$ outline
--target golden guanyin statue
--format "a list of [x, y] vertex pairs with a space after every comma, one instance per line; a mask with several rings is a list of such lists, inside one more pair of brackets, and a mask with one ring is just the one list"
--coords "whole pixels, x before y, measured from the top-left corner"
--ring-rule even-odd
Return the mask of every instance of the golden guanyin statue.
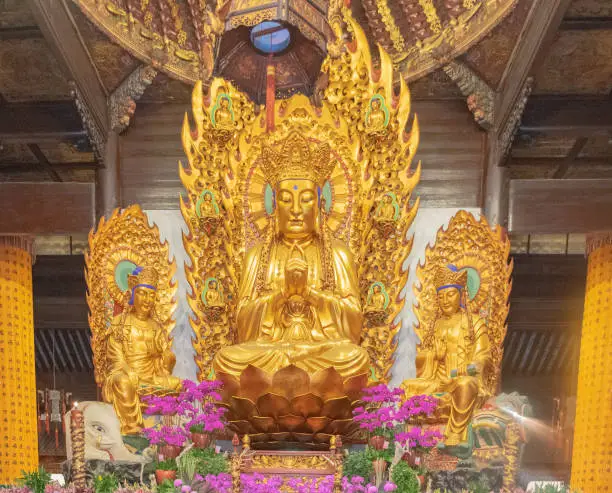
[[180, 380], [172, 376], [175, 360], [169, 335], [173, 325], [171, 317], [176, 304], [173, 298], [176, 289], [171, 279], [176, 266], [168, 261], [168, 245], [160, 243], [158, 229], [149, 227], [146, 217], [138, 206], [132, 206], [122, 211], [116, 210], [108, 221], [101, 220], [96, 232], [90, 233], [89, 252], [86, 256], [88, 296], [96, 381], [101, 388], [104, 400], [113, 406], [121, 424], [121, 434], [137, 434], [143, 425], [140, 397], [149, 394], [162, 395], [180, 390]]
[[[180, 208], [191, 231], [184, 244], [192, 262], [185, 275], [193, 290], [189, 301], [195, 315], [191, 320], [199, 379], [217, 377], [224, 381], [223, 397], [231, 412], [230, 424], [241, 434], [250, 433], [254, 443], [264, 440], [312, 442], [314, 433], [324, 436], [348, 433], [352, 424], [351, 407], [370, 378], [387, 382], [394, 359], [395, 337], [402, 324], [395, 321], [405, 301], [401, 291], [408, 277], [402, 266], [412, 245], [406, 235], [418, 208], [410, 199], [421, 169], [408, 170], [418, 145], [418, 123], [415, 117], [410, 134], [405, 133], [410, 115], [410, 97], [406, 85], [401, 81], [399, 92], [394, 89], [392, 59], [381, 51], [382, 76], [371, 73], [372, 61], [366, 37], [347, 9], [341, 8], [355, 38], [337, 59], [327, 58], [322, 68], [330, 77], [318, 108], [304, 94], [274, 102], [274, 108], [255, 113], [255, 105], [228, 81], [213, 78], [205, 94], [199, 82], [194, 89], [192, 104], [194, 128], [185, 120], [181, 137], [190, 168], [181, 168], [181, 179], [188, 193]], [[205, 190], [211, 191], [218, 202], [220, 226], [212, 233], [194, 227], [198, 213], [198, 199]], [[225, 302], [223, 314], [216, 316], [205, 302], [208, 278], [217, 280]], [[377, 147], [366, 143], [363, 127], [369, 117], [374, 98], [374, 121], [381, 110], [385, 119], [376, 136]], [[393, 219], [383, 231], [376, 217], [378, 199], [392, 193]], [[217, 126], [218, 102], [226, 98], [231, 104], [234, 125], [231, 133]], [[385, 292], [370, 293], [372, 285], [387, 287]]]
[[222, 348], [215, 357], [214, 368], [217, 375], [227, 374], [239, 377], [249, 364], [272, 375], [290, 364], [312, 373], [332, 366], [345, 378], [369, 372], [369, 358], [366, 350], [359, 346], [362, 323], [362, 312], [355, 263], [347, 245], [331, 238], [319, 208], [318, 191], [330, 174], [335, 163], [332, 159], [329, 145], [325, 143], [315, 146], [296, 133], [292, 133], [278, 152], [272, 148], [263, 148], [261, 165], [266, 179], [273, 187], [277, 202], [272, 218], [276, 232], [265, 241], [247, 251], [237, 302], [237, 345]]
[[509, 243], [499, 227], [493, 232], [483, 218], [479, 223], [470, 213], [461, 210], [450, 222], [448, 230], [439, 230], [435, 246], [427, 248], [425, 265], [417, 267], [417, 275], [422, 285], [418, 293], [418, 305], [415, 309], [419, 323], [417, 331], [422, 341], [417, 353], [417, 378], [401, 383], [408, 396], [418, 394], [433, 394], [440, 398], [439, 413], [435, 419], [444, 423], [445, 445], [451, 447], [467, 443], [470, 423], [474, 414], [496, 391], [501, 362], [501, 348], [506, 329], [505, 322], [508, 310], [509, 280], [512, 266], [508, 264]]

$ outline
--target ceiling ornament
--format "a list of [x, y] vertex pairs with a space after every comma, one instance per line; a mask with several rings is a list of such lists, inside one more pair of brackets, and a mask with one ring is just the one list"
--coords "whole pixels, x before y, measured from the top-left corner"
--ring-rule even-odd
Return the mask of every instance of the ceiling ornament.
[[399, 0], [395, 2], [387, 0], [362, 0], [369, 26], [375, 40], [388, 50], [404, 79], [409, 82], [417, 79], [449, 63], [449, 61], [464, 53], [486, 35], [508, 15], [516, 5], [517, 0], [447, 0], [436, 2], [432, 0]]
[[106, 136], [98, 124], [94, 116], [87, 105], [84, 101], [83, 96], [76, 83], [71, 80], [71, 93], [85, 129], [86, 129], [88, 137], [94, 151], [95, 158], [99, 162], [103, 162], [106, 144]]
[[[334, 26], [335, 11], [350, 4], [350, 0], [220, 0], [216, 1], [216, 8], [201, 0], [74, 0], [89, 19], [114, 41], [145, 63], [187, 83], [208, 79], [212, 74], [219, 51], [219, 41], [224, 33], [242, 27], [250, 27], [266, 20], [279, 20], [291, 24], [322, 50], [330, 43], [330, 51], [334, 51], [334, 41], [347, 31], [346, 26], [340, 34]], [[509, 14], [518, 0], [362, 0], [368, 26], [375, 41], [386, 49], [405, 80], [412, 81], [447, 64], [481, 39]]]

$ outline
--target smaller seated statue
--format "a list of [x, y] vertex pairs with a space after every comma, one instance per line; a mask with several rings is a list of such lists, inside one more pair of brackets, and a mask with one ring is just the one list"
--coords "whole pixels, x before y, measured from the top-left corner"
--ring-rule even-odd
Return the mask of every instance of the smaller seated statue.
[[394, 221], [397, 213], [396, 206], [393, 197], [389, 194], [385, 194], [382, 198], [375, 212], [375, 219], [378, 221]]
[[218, 210], [216, 209], [212, 193], [213, 192], [207, 191], [203, 195], [200, 204], [199, 213], [201, 218], [218, 216]]
[[155, 317], [155, 307], [158, 278], [157, 270], [150, 267], [137, 267], [128, 278], [131, 295], [128, 309], [113, 318], [106, 350], [107, 371], [102, 390], [104, 400], [112, 404], [121, 423], [121, 432], [125, 435], [138, 433], [143, 425], [142, 408], [139, 395], [155, 393], [161, 395], [178, 391], [181, 385], [180, 379], [171, 375], [176, 361], [171, 348], [171, 341]]
[[225, 130], [234, 130], [234, 116], [231, 109], [231, 101], [227, 95], [223, 95], [218, 99], [218, 104], [213, 113], [214, 119], [214, 125], [216, 129]]
[[366, 129], [368, 133], [376, 133], [384, 131], [388, 123], [388, 117], [384, 107], [384, 101], [380, 95], [371, 98], [369, 111], [366, 117]]
[[429, 350], [421, 350], [417, 356], [417, 379], [403, 381], [402, 386], [408, 396], [419, 394], [442, 394], [439, 408], [447, 421], [444, 445], [449, 446], [456, 446], [467, 441], [468, 426], [475, 410], [491, 395], [485, 384], [485, 377], [492, 368], [492, 358], [486, 324], [483, 319], [466, 309], [466, 297], [467, 271], [458, 271], [453, 265], [438, 269], [434, 280], [437, 293], [438, 315], [433, 328], [433, 348]]
[[382, 290], [383, 289], [380, 283], [374, 283], [371, 289], [372, 289], [371, 293], [368, 297], [366, 304], [365, 311], [368, 312], [377, 312], [384, 311], [387, 303], [387, 299], [384, 294]]
[[220, 291], [218, 285], [218, 281], [214, 278], [208, 279], [207, 289], [205, 295], [205, 305], [208, 307], [223, 307], [224, 305], [223, 296]]

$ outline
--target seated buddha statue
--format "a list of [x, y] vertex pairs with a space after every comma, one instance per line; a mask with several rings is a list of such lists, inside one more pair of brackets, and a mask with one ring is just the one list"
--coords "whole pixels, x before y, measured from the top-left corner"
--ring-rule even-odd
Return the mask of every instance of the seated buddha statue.
[[446, 446], [455, 446], [467, 441], [468, 426], [474, 411], [489, 395], [483, 380], [491, 368], [492, 362], [489, 338], [484, 320], [466, 309], [466, 293], [467, 271], [458, 271], [453, 265], [438, 269], [434, 279], [437, 292], [438, 315], [433, 328], [433, 346], [431, 350], [420, 351], [417, 356], [417, 378], [403, 382], [402, 386], [408, 396], [419, 394], [442, 394], [439, 408], [444, 418], [448, 413], [448, 419], [444, 435]]
[[247, 252], [237, 298], [237, 345], [223, 348], [216, 354], [213, 365], [216, 374], [222, 379], [224, 375], [238, 376], [250, 365], [272, 374], [292, 364], [311, 374], [332, 367], [344, 378], [368, 373], [369, 359], [367, 351], [358, 345], [362, 326], [362, 310], [354, 261], [347, 245], [331, 239], [320, 204], [319, 195], [320, 188], [331, 172], [334, 165], [328, 144], [313, 145], [295, 132], [286, 139], [280, 152], [265, 146], [262, 152], [262, 172], [274, 189], [275, 205], [271, 234], [262, 242]]
[[152, 267], [137, 267], [128, 278], [131, 291], [129, 309], [113, 318], [106, 354], [107, 372], [102, 390], [104, 400], [112, 404], [121, 424], [121, 431], [124, 435], [138, 433], [143, 425], [142, 411], [139, 395], [143, 393], [155, 392], [156, 394], [173, 392], [179, 390], [181, 385], [180, 379], [171, 375], [176, 360], [171, 348], [171, 343], [165, 331], [155, 319], [155, 305], [158, 275]]

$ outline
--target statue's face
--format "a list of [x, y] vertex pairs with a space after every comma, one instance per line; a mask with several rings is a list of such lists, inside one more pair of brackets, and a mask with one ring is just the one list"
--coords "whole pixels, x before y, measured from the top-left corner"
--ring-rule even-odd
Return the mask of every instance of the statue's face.
[[391, 197], [389, 195], [385, 195], [383, 198], [383, 203], [387, 205], [391, 203]]
[[375, 98], [372, 102], [372, 109], [374, 110], [376, 110], [380, 109], [381, 105], [380, 100], [376, 99]]
[[438, 296], [438, 303], [443, 314], [447, 316], [452, 315], [456, 313], [460, 310], [460, 290], [454, 287], [450, 287], [438, 291], [437, 298]]
[[221, 108], [226, 109], [227, 109], [229, 105], [229, 101], [225, 98], [222, 98], [220, 104], [221, 104]]
[[318, 212], [317, 203], [316, 186], [312, 181], [303, 179], [290, 179], [279, 182], [277, 189], [277, 201], [278, 225], [280, 233], [289, 238], [293, 238], [297, 239], [309, 236], [315, 232], [316, 222]]
[[216, 290], [217, 286], [217, 283], [214, 281], [210, 281], [209, 284], [209, 289], [214, 290]]
[[134, 294], [134, 303], [133, 305], [135, 314], [143, 317], [148, 317], [150, 314], [154, 306], [156, 294], [155, 290], [142, 286], [140, 286], [135, 289]]
[[212, 201], [212, 196], [210, 194], [206, 194], [204, 197], [204, 200], [209, 203]]
[[379, 293], [381, 292], [381, 287], [379, 285], [375, 285], [374, 288], [374, 293], [378, 294]]

